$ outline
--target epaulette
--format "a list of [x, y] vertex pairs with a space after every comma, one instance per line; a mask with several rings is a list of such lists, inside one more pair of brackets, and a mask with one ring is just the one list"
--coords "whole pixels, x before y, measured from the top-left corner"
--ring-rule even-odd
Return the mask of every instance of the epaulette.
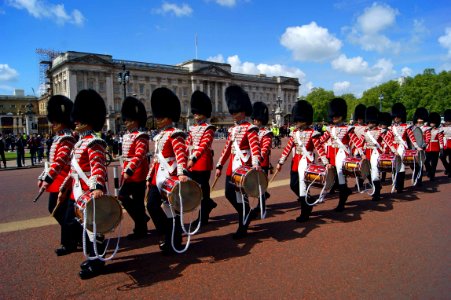
[[96, 144], [103, 146], [105, 148], [107, 147], [107, 143], [102, 139], [97, 137], [93, 137], [87, 144], [87, 148], [88, 147], [92, 146]]
[[65, 141], [69, 140], [75, 143], [76, 141], [75, 137], [71, 135], [64, 135], [59, 138], [59, 142]]
[[136, 135], [136, 138], [144, 138], [148, 140], [150, 139], [150, 135], [147, 132], [141, 131]]
[[175, 138], [181, 136], [184, 138], [188, 137], [187, 136], [187, 134], [183, 131], [179, 129], [175, 128], [174, 131], [171, 132], [170, 136], [171, 138]]
[[347, 131], [349, 133], [354, 131], [355, 130], [355, 126], [348, 126]]
[[248, 132], [254, 130], [258, 131], [260, 129], [255, 125], [249, 125], [247, 129]]
[[214, 131], [215, 132], [217, 128], [215, 128], [217, 127], [211, 124], [207, 124], [205, 131], [210, 129]]
[[321, 135], [322, 134], [318, 131], [314, 130], [311, 136], [313, 138], [319, 138]]

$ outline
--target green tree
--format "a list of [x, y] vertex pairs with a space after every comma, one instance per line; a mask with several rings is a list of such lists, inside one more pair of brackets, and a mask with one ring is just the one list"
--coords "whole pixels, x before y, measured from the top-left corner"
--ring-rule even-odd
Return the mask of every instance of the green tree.
[[314, 122], [328, 121], [328, 105], [329, 101], [335, 97], [333, 91], [327, 91], [322, 88], [315, 88], [307, 95], [306, 100], [311, 103], [314, 110], [314, 116], [313, 118]]

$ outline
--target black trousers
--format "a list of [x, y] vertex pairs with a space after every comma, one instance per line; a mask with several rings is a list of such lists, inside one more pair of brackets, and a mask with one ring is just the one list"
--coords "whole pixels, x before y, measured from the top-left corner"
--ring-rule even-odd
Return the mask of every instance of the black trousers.
[[[69, 196], [60, 206], [57, 210], [54, 215], [55, 219], [57, 220], [61, 227], [61, 235], [60, 239], [61, 244], [67, 248], [76, 248], [78, 243], [81, 243], [82, 239], [82, 226], [76, 218], [75, 213], [75, 202], [69, 198]], [[57, 203], [58, 193], [50, 193], [49, 198], [48, 209], [50, 213], [52, 213]]]
[[203, 196], [202, 201], [202, 205], [206, 205], [203, 203], [213, 202], [213, 201], [210, 197], [210, 187], [209, 182], [211, 174], [211, 171], [191, 171], [190, 174], [190, 178], [200, 184], [201, 186]]
[[[6, 169], [6, 163], [5, 154], [4, 150], [0, 150], [0, 156], [4, 166]], [[0, 142], [2, 142], [1, 140]]]
[[146, 186], [146, 181], [140, 182], [125, 182], [122, 186], [119, 192], [119, 199], [127, 212], [133, 220], [135, 224], [134, 233], [142, 234], [147, 232], [147, 224], [148, 218], [145, 211], [144, 199]]
[[301, 205], [301, 210], [309, 210], [310, 213], [313, 209], [313, 206], [309, 206], [305, 201], [305, 198], [300, 196], [299, 193], [299, 174], [296, 172], [290, 171], [290, 188], [297, 196], [299, 201]]
[[245, 217], [249, 212], [250, 208], [247, 195], [244, 194], [244, 200], [245, 204], [244, 211], [243, 210], [242, 203], [238, 203], [237, 201], [236, 188], [234, 184], [232, 183], [231, 176], [226, 176], [225, 191], [225, 196], [226, 198], [235, 209], [237, 212], [239, 216], [239, 226], [245, 225], [243, 223], [243, 212]]
[[440, 157], [440, 158], [449, 177], [451, 177], [451, 149], [448, 149], [444, 150], [444, 155]]
[[163, 200], [157, 186], [151, 185], [149, 192], [147, 204], [147, 210], [154, 224], [156, 229], [159, 234], [164, 234], [166, 229], [167, 221], [167, 217], [163, 210], [161, 206]]
[[439, 154], [439, 152], [426, 152], [426, 159], [425, 163], [426, 169], [428, 176], [431, 180], [434, 180], [435, 179], [435, 175], [438, 162]]

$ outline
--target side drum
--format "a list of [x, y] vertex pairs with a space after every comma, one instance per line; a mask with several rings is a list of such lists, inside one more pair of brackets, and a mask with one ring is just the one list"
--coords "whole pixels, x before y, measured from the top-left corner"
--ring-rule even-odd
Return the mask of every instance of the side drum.
[[258, 171], [249, 166], [241, 166], [233, 172], [231, 179], [233, 184], [235, 185], [237, 190], [242, 192], [246, 194], [251, 197], [259, 197], [260, 193], [259, 184], [261, 187], [261, 191], [263, 195], [266, 192], [268, 187], [268, 179], [265, 173], [261, 171]]
[[196, 182], [190, 179], [186, 182], [180, 182], [176, 176], [165, 179], [162, 185], [160, 191], [163, 199], [167, 200], [170, 204], [177, 212], [181, 213], [180, 198], [181, 194], [183, 209], [183, 213], [191, 212], [200, 206], [202, 197], [202, 191], [200, 185]]
[[[113, 231], [120, 223], [122, 219], [122, 207], [117, 198], [110, 195], [105, 195], [93, 201], [92, 198], [92, 192], [87, 191], [76, 200], [75, 207], [75, 215], [83, 225], [84, 219], [84, 213], [85, 209], [87, 218], [86, 223], [86, 228], [93, 233], [94, 229], [93, 224], [94, 222], [93, 215], [95, 209], [95, 216], [96, 232], [103, 234]], [[95, 203], [95, 208], [93, 204], [93, 203]]]
[[378, 167], [379, 171], [384, 172], [399, 172], [399, 171], [401, 167], [401, 160], [400, 156], [392, 154], [382, 154], [379, 156], [378, 163]]
[[360, 178], [365, 179], [370, 175], [370, 164], [368, 160], [366, 159], [364, 160], [360, 158], [348, 157], [343, 162], [342, 171], [343, 169], [343, 174], [347, 176], [356, 176]]
[[304, 172], [304, 181], [308, 184], [313, 183], [312, 185], [322, 188], [325, 187], [325, 190], [329, 191], [333, 187], [335, 179], [335, 174], [334, 169], [328, 170], [325, 166], [314, 164], [309, 164]]
[[424, 151], [412, 150], [405, 150], [403, 155], [403, 159], [402, 160], [404, 164], [409, 165], [411, 166], [415, 164], [419, 164], [420, 162], [424, 163], [425, 159], [425, 155]]

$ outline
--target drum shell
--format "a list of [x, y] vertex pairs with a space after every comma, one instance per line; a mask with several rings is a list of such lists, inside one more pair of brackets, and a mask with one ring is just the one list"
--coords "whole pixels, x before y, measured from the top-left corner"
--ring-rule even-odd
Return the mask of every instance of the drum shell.
[[355, 158], [347, 158], [343, 161], [343, 165], [342, 170], [344, 175], [349, 176], [356, 176], [363, 179], [367, 178], [370, 174], [370, 164], [368, 160], [367, 159]]
[[94, 207], [93, 203], [95, 203], [95, 213], [96, 233], [104, 234], [113, 231], [120, 223], [122, 219], [122, 206], [116, 197], [108, 195], [103, 195], [102, 197], [98, 198], [93, 201], [91, 192], [86, 192], [76, 200], [75, 211], [76, 216], [83, 225], [84, 221], [84, 213], [85, 209], [87, 218], [86, 223], [86, 228], [93, 233], [94, 229], [93, 215], [94, 213]]
[[231, 181], [235, 186], [237, 190], [251, 197], [260, 197], [260, 190], [259, 186], [260, 184], [262, 194], [266, 193], [268, 186], [268, 179], [265, 173], [261, 171], [256, 170], [249, 166], [241, 166], [232, 173]]
[[401, 159], [398, 155], [390, 154], [382, 154], [379, 156], [378, 163], [378, 167], [379, 171], [384, 172], [399, 172], [401, 168], [401, 163], [402, 163]]
[[403, 158], [402, 160], [404, 164], [409, 165], [411, 166], [415, 164], [424, 163], [425, 159], [425, 155], [424, 151], [412, 150], [405, 150], [404, 155], [403, 153]]
[[304, 181], [309, 184], [313, 182], [313, 186], [323, 188], [325, 185], [325, 190], [329, 190], [333, 187], [335, 179], [335, 169], [328, 170], [325, 166], [314, 164], [309, 164], [304, 172]]

